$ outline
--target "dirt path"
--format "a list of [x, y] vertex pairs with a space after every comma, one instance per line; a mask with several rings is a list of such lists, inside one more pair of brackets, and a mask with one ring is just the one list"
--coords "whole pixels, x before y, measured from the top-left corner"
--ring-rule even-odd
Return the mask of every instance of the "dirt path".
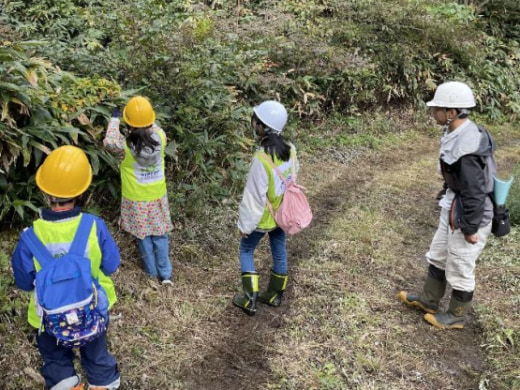
[[[399, 304], [396, 295], [400, 289], [420, 289], [423, 283], [426, 267], [424, 256], [437, 225], [438, 209], [434, 198], [441, 182], [435, 172], [438, 140], [424, 135], [407, 135], [400, 145], [347, 158], [312, 161], [302, 156], [302, 184], [307, 186], [315, 217], [311, 228], [288, 241], [290, 280], [283, 306], [276, 309], [260, 305], [256, 316], [250, 318], [231, 305], [231, 298], [239, 289], [237, 234], [230, 227], [235, 214], [223, 216], [220, 226], [206, 226], [207, 236], [198, 232], [192, 242], [173, 237], [174, 286], [166, 289], [145, 277], [139, 264], [139, 255], [130, 237], [120, 232], [114, 233], [122, 254], [122, 266], [114, 278], [119, 300], [114, 308], [109, 334], [110, 350], [116, 355], [122, 374], [122, 389], [141, 390], [169, 389], [190, 390], [292, 389], [404, 390], [477, 389], [487, 370], [479, 326], [471, 313], [464, 331], [441, 332], [433, 329], [422, 320], [422, 315]], [[0, 382], [6, 389], [41, 388], [42, 380], [37, 373], [41, 363], [27, 329], [20, 325], [9, 327], [10, 341], [0, 355], [7, 381], [0, 376]], [[262, 289], [266, 284], [270, 266], [270, 256], [267, 240], [263, 240], [255, 258]], [[484, 285], [474, 296], [477, 303], [485, 293]], [[18, 357], [17, 364], [10, 364], [10, 358], [16, 352]], [[23, 311], [16, 318], [20, 324], [25, 323]], [[518, 145], [509, 154], [517, 156]]]
[[[461, 332], [437, 332], [421, 320], [420, 314], [401, 306], [395, 297], [400, 288], [421, 288], [426, 266], [421, 261], [436, 227], [438, 210], [433, 199], [440, 182], [434, 171], [437, 152], [437, 140], [421, 136], [397, 148], [360, 157], [346, 164], [331, 162], [316, 163], [305, 166], [305, 182], [312, 190], [309, 194], [315, 215], [312, 227], [289, 242], [291, 280], [284, 305], [277, 310], [261, 306], [256, 317], [247, 317], [229, 304], [221, 315], [200, 325], [213, 337], [206, 338], [205, 353], [181, 368], [183, 389], [230, 389], [305, 388], [313, 383], [320, 388], [467, 389], [477, 388], [479, 375], [485, 368], [485, 359], [479, 347], [477, 326], [470, 317], [468, 328]], [[316, 348], [306, 357], [293, 356], [303, 344], [313, 344], [305, 335], [310, 318], [300, 320], [302, 307], [310, 316], [317, 310], [334, 315], [334, 308], [305, 307], [306, 298], [314, 296], [329, 297], [333, 306], [338, 296], [354, 296], [360, 297], [367, 307], [359, 316], [367, 318], [364, 324], [353, 318], [349, 336], [344, 339], [338, 338], [338, 344], [353, 344], [349, 347]], [[365, 229], [367, 224], [356, 212], [360, 209], [381, 215], [373, 227], [373, 236], [369, 233], [368, 252], [359, 251], [355, 257], [351, 249], [339, 250], [346, 241], [344, 248], [358, 245], [351, 237], [339, 235], [333, 226], [339, 218], [352, 225], [349, 229]], [[327, 374], [332, 380], [330, 387], [322, 387], [323, 377], [304, 374], [294, 365], [308, 366], [305, 359], [319, 361], [325, 355], [337, 368]], [[324, 329], [330, 328], [331, 340], [342, 326], [336, 327], [331, 317], [319, 315], [319, 311], [308, 334], [318, 340], [328, 337]], [[359, 363], [360, 357], [353, 361], [341, 354], [373, 353], [372, 363]], [[261, 275], [268, 272], [268, 254], [265, 248], [259, 251]], [[315, 261], [315, 276], [309, 276], [308, 259]], [[277, 365], [290, 368], [279, 372], [272, 367]], [[328, 273], [326, 284], [319, 280], [323, 273]], [[302, 328], [302, 340], [293, 333]], [[341, 267], [327, 266], [339, 260]], [[387, 232], [392, 238], [376, 237]], [[292, 342], [280, 341], [292, 337]]]

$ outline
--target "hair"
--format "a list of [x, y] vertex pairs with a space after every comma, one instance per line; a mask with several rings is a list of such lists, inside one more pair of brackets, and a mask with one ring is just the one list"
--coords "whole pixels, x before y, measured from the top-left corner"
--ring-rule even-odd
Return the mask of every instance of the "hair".
[[463, 119], [467, 118], [471, 112], [471, 109], [467, 108], [459, 108], [455, 109], [458, 115], [457, 116], [458, 118]]
[[44, 193], [46, 199], [47, 199], [49, 206], [59, 206], [70, 203], [74, 202], [74, 204], [78, 204], [82, 198], [82, 194], [75, 197], [69, 198], [61, 198], [57, 197]]
[[260, 144], [264, 149], [265, 152], [273, 158], [275, 156], [279, 159], [283, 161], [288, 161], [291, 156], [291, 147], [280, 133], [271, 131], [267, 133], [267, 135], [261, 139]]
[[161, 144], [152, 138], [152, 134], [148, 131], [149, 127], [145, 128], [134, 128], [130, 127], [130, 132], [126, 140], [128, 147], [134, 150], [138, 157], [146, 146], [152, 149]]

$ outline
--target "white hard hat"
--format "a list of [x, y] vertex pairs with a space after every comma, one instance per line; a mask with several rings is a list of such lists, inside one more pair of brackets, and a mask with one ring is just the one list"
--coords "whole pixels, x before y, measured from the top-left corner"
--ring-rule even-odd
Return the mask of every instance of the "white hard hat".
[[255, 106], [253, 110], [256, 115], [261, 122], [271, 129], [277, 132], [282, 132], [283, 129], [287, 122], [288, 116], [287, 111], [283, 105], [279, 102], [270, 100], [271, 101], [266, 101], [257, 106]]
[[449, 81], [438, 86], [432, 100], [426, 103], [428, 107], [455, 108], [471, 108], [476, 106], [472, 90], [467, 84], [457, 81]]

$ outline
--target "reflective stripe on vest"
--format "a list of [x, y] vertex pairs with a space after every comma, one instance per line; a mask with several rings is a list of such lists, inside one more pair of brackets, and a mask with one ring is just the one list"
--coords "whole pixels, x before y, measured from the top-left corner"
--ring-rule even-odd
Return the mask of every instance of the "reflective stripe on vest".
[[[38, 219], [33, 224], [35, 234], [51, 253], [54, 257], [68, 252], [80, 222], [80, 215], [65, 221], [54, 222]], [[104, 289], [109, 301], [109, 308], [117, 301], [114, 285], [110, 277], [105, 275], [100, 269], [102, 254], [101, 250], [97, 237], [97, 227], [95, 222], [88, 238], [88, 243], [85, 250], [85, 256], [91, 259], [91, 268], [92, 276], [98, 279], [99, 283]], [[35, 294], [33, 293], [30, 298], [30, 302], [28, 308], [28, 322], [37, 329], [40, 325], [40, 318], [36, 310], [35, 299]], [[34, 263], [37, 273], [42, 268], [34, 257]]]
[[166, 138], [164, 132], [154, 125], [152, 131], [159, 134], [161, 142], [161, 156], [160, 163], [147, 167], [140, 165], [133, 155], [129, 147], [125, 143], [125, 157], [121, 164], [122, 196], [133, 201], [150, 201], [162, 198], [166, 193], [166, 183], [164, 170], [165, 158], [165, 150]]

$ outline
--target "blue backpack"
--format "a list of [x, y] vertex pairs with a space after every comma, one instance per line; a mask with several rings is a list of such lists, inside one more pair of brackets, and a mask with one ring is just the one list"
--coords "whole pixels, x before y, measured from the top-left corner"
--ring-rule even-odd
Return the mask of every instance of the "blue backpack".
[[46, 331], [57, 339], [57, 344], [70, 348], [80, 347], [97, 338], [106, 331], [107, 321], [102, 309], [108, 306], [106, 293], [92, 277], [90, 259], [84, 256], [88, 238], [95, 218], [89, 214], [82, 214], [79, 226], [68, 253], [56, 259], [37, 237], [32, 227], [22, 233], [21, 238], [31, 250], [41, 267], [40, 271], [36, 273], [36, 282], [35, 286], [37, 303], [41, 308], [42, 324]]

